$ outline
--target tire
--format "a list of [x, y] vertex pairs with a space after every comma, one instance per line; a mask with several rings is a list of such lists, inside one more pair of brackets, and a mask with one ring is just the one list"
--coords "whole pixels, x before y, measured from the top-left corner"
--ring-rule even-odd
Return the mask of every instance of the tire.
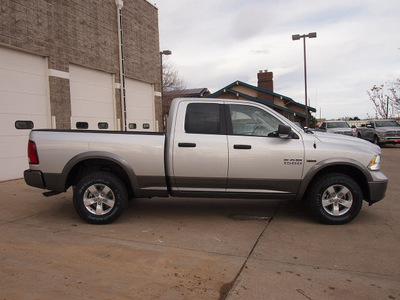
[[322, 223], [336, 225], [345, 224], [353, 220], [361, 210], [363, 199], [362, 191], [358, 184], [349, 176], [339, 173], [329, 173], [323, 175], [314, 182], [312, 184], [307, 194], [307, 200], [309, 208], [316, 219]]
[[378, 145], [379, 145], [379, 140], [378, 136], [375, 135], [373, 140], [373, 144]]
[[359, 131], [357, 134], [358, 139], [359, 138], [363, 138], [362, 137]]
[[95, 172], [85, 176], [74, 186], [73, 197], [73, 201], [74, 207], [78, 215], [84, 220], [92, 224], [107, 224], [112, 222], [120, 216], [126, 207], [128, 202], [128, 193], [125, 185], [119, 178], [112, 174], [107, 172]]

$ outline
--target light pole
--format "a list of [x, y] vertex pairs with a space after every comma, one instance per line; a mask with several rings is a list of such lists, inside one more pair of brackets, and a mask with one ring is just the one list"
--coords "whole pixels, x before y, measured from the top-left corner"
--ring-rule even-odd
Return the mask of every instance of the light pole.
[[[163, 55], [170, 55], [173, 53], [169, 50], [164, 50], [160, 52], [159, 51], [160, 59], [160, 66], [161, 72], [160, 70], [161, 84], [160, 82], [161, 90], [161, 97], [162, 107], [163, 105]], [[163, 129], [167, 128], [166, 127], [166, 117], [162, 108], [162, 115]]]
[[170, 55], [173, 53], [169, 50], [164, 50], [159, 53], [160, 55], [160, 59], [161, 75], [161, 94], [163, 91], [163, 55]]
[[309, 114], [308, 110], [307, 93], [307, 80], [306, 61], [306, 37], [312, 38], [316, 38], [317, 37], [317, 33], [316, 32], [312, 32], [312, 33], [300, 35], [298, 34], [292, 35], [292, 40], [298, 40], [301, 38], [303, 38], [304, 58], [304, 70], [305, 90], [305, 99], [306, 117], [306, 127], [309, 127]]

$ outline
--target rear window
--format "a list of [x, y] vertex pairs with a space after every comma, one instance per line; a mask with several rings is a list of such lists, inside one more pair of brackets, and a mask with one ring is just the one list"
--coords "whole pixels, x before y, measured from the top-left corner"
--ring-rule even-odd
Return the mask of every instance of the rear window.
[[192, 103], [188, 105], [186, 112], [185, 125], [185, 129], [186, 133], [207, 134], [220, 134], [220, 111], [219, 113], [220, 106], [219, 104], [211, 103]]

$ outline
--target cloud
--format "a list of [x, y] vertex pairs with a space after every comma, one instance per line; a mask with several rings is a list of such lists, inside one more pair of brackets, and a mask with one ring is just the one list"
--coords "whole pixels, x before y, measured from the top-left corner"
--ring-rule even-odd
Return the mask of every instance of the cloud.
[[296, 1], [292, 0], [275, 1], [205, 0], [201, 1], [187, 0], [170, 0], [158, 3], [161, 48], [172, 50], [171, 60], [178, 68], [188, 87], [205, 87], [215, 91], [237, 80], [255, 84], [258, 70], [267, 69], [274, 72], [274, 83], [275, 91], [288, 96], [299, 102], [304, 102], [303, 46], [301, 41], [291, 41], [292, 34], [301, 34], [316, 31], [318, 35], [316, 39], [307, 39], [307, 59], [308, 93], [311, 104], [322, 110], [322, 117], [335, 118], [346, 116], [354, 116], [365, 117], [374, 113], [366, 92], [375, 84], [380, 84], [400, 77], [400, 50], [399, 37], [400, 19], [398, 15], [400, 8], [400, 1], [356, 0], [350, 1], [338, 0], [334, 2], [307, 0]]

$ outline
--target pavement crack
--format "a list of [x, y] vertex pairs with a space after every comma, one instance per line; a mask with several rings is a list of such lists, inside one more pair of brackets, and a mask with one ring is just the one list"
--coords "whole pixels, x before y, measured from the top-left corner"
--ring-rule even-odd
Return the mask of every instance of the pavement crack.
[[296, 291], [305, 297], [310, 300], [312, 300], [303, 290], [299, 289], [296, 290]]
[[226, 283], [221, 286], [220, 291], [220, 295], [219, 300], [225, 300], [230, 292], [234, 287], [239, 277], [243, 271], [246, 266], [249, 259], [253, 253], [260, 240], [267, 228], [270, 223], [271, 222], [281, 206], [281, 202], [280, 202], [271, 217], [272, 218], [266, 219], [266, 223], [263, 229], [260, 233], [258, 237], [242, 265], [238, 272], [232, 281]]

